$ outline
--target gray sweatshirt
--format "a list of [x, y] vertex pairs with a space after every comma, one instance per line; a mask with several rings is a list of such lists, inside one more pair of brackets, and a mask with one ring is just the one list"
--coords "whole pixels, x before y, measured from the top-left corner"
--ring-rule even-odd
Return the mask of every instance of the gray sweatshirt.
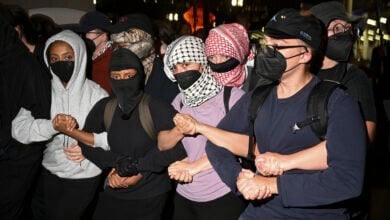
[[[63, 41], [71, 45], [75, 54], [75, 62], [73, 74], [66, 88], [63, 85], [58, 77], [51, 71], [52, 78], [51, 118], [53, 119], [56, 115], [60, 113], [72, 115], [77, 121], [81, 129], [84, 125], [85, 119], [90, 111], [97, 101], [108, 95], [106, 91], [97, 84], [86, 78], [86, 73], [87, 57], [85, 44], [81, 38], [73, 32], [68, 30], [64, 30], [48, 39], [45, 46], [44, 53], [44, 60], [47, 66], [49, 66], [46, 54], [49, 46], [55, 41]], [[44, 154], [42, 165], [52, 173], [62, 178], [77, 179], [94, 177], [98, 175], [102, 172], [97, 166], [85, 159], [81, 164], [72, 161], [67, 159], [63, 151], [64, 146], [65, 147], [76, 141], [70, 137], [53, 130], [52, 120], [38, 119], [33, 118], [30, 111], [22, 108], [12, 123], [12, 136], [20, 142], [25, 144], [38, 141], [48, 141]], [[99, 146], [108, 149], [106, 134], [94, 134], [95, 140], [95, 146]]]

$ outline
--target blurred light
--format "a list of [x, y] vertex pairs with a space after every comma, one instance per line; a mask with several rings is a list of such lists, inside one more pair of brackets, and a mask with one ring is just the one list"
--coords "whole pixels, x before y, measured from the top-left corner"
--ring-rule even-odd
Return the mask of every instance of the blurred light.
[[367, 31], [368, 35], [375, 35], [374, 31], [370, 29], [369, 31], [368, 29], [368, 33]]
[[93, 0], [93, 4], [96, 5], [96, 0]]
[[243, 5], [243, 1], [245, 0], [237, 0], [237, 6], [242, 7]]
[[380, 35], [376, 35], [375, 38], [375, 40], [379, 40], [377, 41], [381, 40], [381, 36]]
[[390, 36], [387, 34], [386, 33], [383, 37], [383, 39], [388, 40], [390, 40]]
[[385, 24], [387, 23], [387, 18], [383, 17], [380, 18], [380, 23]]
[[166, 19], [168, 19], [170, 21], [178, 21], [178, 13], [170, 13], [166, 15]]
[[376, 26], [376, 21], [372, 19], [367, 19], [367, 24], [374, 26]]
[[237, 6], [237, 0], [232, 0], [231, 3], [232, 6]]
[[374, 37], [372, 36], [368, 36], [367, 40], [368, 39], [370, 41], [374, 41]]

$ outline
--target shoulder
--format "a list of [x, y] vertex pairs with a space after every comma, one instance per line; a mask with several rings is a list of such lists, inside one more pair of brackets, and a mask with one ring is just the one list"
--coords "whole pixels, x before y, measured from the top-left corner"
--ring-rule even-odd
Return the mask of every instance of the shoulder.
[[348, 68], [348, 70], [345, 76], [345, 81], [344, 79], [346, 85], [353, 85], [357, 83], [362, 84], [367, 83], [370, 81], [365, 71], [355, 65], [353, 65]]
[[91, 80], [87, 79], [86, 78], [86, 83], [87, 85], [93, 93], [94, 94], [98, 96], [100, 96], [100, 98], [107, 97], [108, 95], [107, 91], [104, 89], [98, 84]]
[[145, 94], [149, 96], [149, 105], [151, 109], [151, 111], [156, 111], [165, 109], [170, 111], [173, 110], [174, 112], [174, 109], [172, 105], [166, 101], [158, 97], [152, 96], [153, 95]]

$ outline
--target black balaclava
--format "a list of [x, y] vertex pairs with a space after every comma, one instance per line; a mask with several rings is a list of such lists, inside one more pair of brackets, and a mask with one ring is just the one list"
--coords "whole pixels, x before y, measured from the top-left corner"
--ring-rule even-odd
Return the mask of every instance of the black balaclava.
[[129, 69], [134, 69], [138, 72], [134, 77], [122, 80], [118, 80], [110, 78], [110, 82], [114, 95], [117, 97], [119, 106], [123, 113], [124, 113], [122, 118], [127, 119], [129, 118], [131, 114], [138, 104], [142, 97], [143, 93], [145, 77], [143, 67], [138, 57], [132, 52], [128, 49], [124, 48], [119, 48], [113, 52], [110, 62], [109, 67], [109, 71], [119, 71]]

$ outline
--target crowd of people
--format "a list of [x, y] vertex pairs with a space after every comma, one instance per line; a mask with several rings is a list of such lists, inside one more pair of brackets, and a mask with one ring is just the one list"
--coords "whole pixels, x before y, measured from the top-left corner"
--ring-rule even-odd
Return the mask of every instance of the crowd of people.
[[[97, 11], [88, 12], [72, 27], [61, 27], [48, 17], [41, 15], [28, 16], [26, 10], [16, 5], [0, 5], [0, 188], [0, 219], [74, 220], [81, 219], [149, 219], [197, 220], [216, 219], [363, 219], [367, 217], [365, 185], [366, 150], [375, 140], [377, 118], [372, 84], [364, 71], [350, 62], [353, 45], [358, 36], [359, 23], [363, 18], [350, 16], [339, 1], [330, 1], [315, 5], [308, 9], [282, 9], [272, 16], [264, 27], [264, 34], [258, 45], [252, 46], [248, 35], [248, 25], [237, 22], [221, 24], [211, 29], [203, 39], [189, 32], [176, 37], [163, 28], [157, 33], [151, 19], [145, 14], [136, 13], [123, 15], [113, 24], [105, 14]], [[336, 85], [324, 103], [325, 118], [309, 115], [310, 97], [322, 82], [331, 82]], [[314, 128], [319, 122], [324, 123], [324, 135], [319, 135]], [[261, 99], [261, 104], [256, 107], [252, 118], [251, 107]], [[258, 96], [259, 92], [267, 91], [263, 97]]]

